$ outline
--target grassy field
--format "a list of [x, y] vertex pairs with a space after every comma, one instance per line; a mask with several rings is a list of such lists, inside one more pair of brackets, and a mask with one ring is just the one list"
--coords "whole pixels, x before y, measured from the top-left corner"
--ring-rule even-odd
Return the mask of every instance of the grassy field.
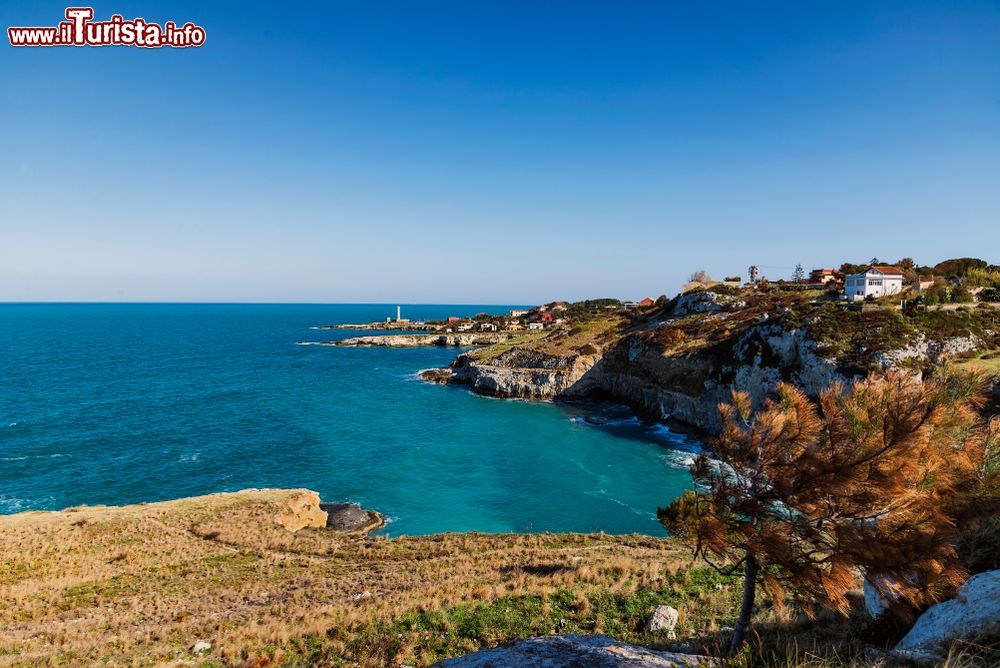
[[623, 319], [619, 317], [602, 317], [549, 328], [545, 330], [527, 331], [522, 335], [505, 342], [473, 351], [472, 355], [479, 362], [488, 363], [513, 348], [525, 348], [545, 356], [564, 356], [576, 354], [595, 354], [608, 343], [617, 339], [618, 331], [623, 325]]
[[[739, 582], [691, 560], [689, 551], [666, 538], [569, 534], [492, 535], [475, 533], [379, 539], [322, 528], [305, 528], [292, 535], [276, 521], [295, 491], [250, 490], [242, 492], [123, 507], [78, 508], [54, 513], [31, 512], [0, 518], [0, 666], [142, 665], [147, 666], [419, 666], [518, 638], [555, 632], [606, 633], [620, 640], [660, 648], [672, 646], [664, 636], [644, 633], [643, 624], [655, 605], [668, 603], [679, 610], [680, 651], [716, 653], [726, 641], [740, 595]], [[792, 611], [779, 613], [763, 598], [756, 620], [759, 646], [725, 665], [739, 668], [807, 666], [886, 666], [885, 660], [869, 653], [869, 645], [886, 646], [899, 632], [874, 629], [864, 617], [806, 619]], [[955, 666], [989, 665], [979, 659], [961, 660]], [[196, 654], [191, 647], [200, 639], [212, 646]]]
[[[107, 662], [130, 665], [366, 665], [421, 665], [517, 637], [562, 630], [612, 633], [623, 639], [654, 642], [639, 631], [653, 605], [665, 602], [679, 608], [684, 633], [711, 631], [730, 620], [736, 594], [732, 585], [711, 572], [692, 566], [687, 552], [665, 540], [636, 536], [452, 534], [385, 540], [309, 527], [293, 535], [275, 522], [291, 491], [251, 491], [117, 508], [83, 508], [55, 513], [29, 513], [0, 517], [0, 629], [0, 665], [89, 665]], [[212, 644], [210, 651], [196, 655], [189, 648], [200, 639]]]
[[975, 357], [968, 359], [956, 362], [955, 366], [966, 369], [974, 369], [982, 372], [992, 377], [1000, 377], [1000, 350], [991, 350], [979, 354]]

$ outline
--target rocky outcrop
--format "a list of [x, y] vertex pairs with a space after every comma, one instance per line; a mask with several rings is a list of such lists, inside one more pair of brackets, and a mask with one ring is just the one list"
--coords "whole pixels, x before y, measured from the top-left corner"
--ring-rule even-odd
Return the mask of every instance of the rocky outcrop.
[[514, 359], [521, 351], [512, 351], [487, 362], [482, 362], [469, 354], [460, 355], [445, 375], [434, 378], [432, 373], [424, 372], [421, 377], [440, 382], [467, 384], [473, 391], [484, 395], [542, 400], [568, 395], [600, 359], [600, 355], [576, 355], [561, 357], [538, 355], [528, 356], [521, 354], [519, 359]]
[[460, 355], [449, 369], [425, 372], [421, 375], [429, 381], [466, 384], [475, 392], [494, 396], [533, 399], [555, 399], [602, 395], [631, 405], [651, 419], [675, 419], [706, 430], [714, 430], [719, 424], [717, 405], [730, 399], [733, 390], [747, 391], [758, 406], [780, 381], [790, 381], [804, 388], [807, 393], [816, 394], [833, 380], [842, 378], [833, 363], [816, 354], [815, 345], [802, 329], [788, 330], [766, 320], [750, 329], [724, 349], [711, 349], [693, 354], [665, 354], [648, 331], [629, 334], [605, 350], [592, 355], [545, 356], [517, 347], [485, 363], [470, 354]]
[[319, 494], [313, 491], [305, 490], [290, 497], [281, 512], [276, 519], [281, 526], [293, 533], [307, 527], [325, 527], [327, 523], [327, 513], [321, 509]]
[[576, 668], [584, 666], [592, 668], [683, 668], [687, 666], [707, 666], [712, 664], [711, 660], [703, 656], [657, 651], [638, 646], [621, 643], [606, 635], [587, 635], [567, 634], [544, 636], [522, 640], [504, 647], [478, 651], [462, 657], [445, 660], [436, 665], [445, 668], [523, 668], [527, 666], [550, 668]]
[[609, 350], [579, 382], [563, 394], [570, 396], [601, 393], [634, 406], [648, 417], [659, 420], [675, 419], [712, 432], [719, 427], [718, 403], [729, 401], [734, 390], [748, 392], [757, 407], [781, 381], [792, 382], [815, 396], [832, 381], [841, 378], [834, 363], [816, 354], [815, 345], [801, 329], [785, 330], [780, 325], [764, 322], [748, 330], [729, 345], [711, 348], [692, 354], [664, 354], [659, 346], [641, 334], [633, 334]]
[[384, 524], [384, 520], [380, 514], [374, 511], [365, 509], [355, 504], [343, 503], [320, 503], [319, 508], [327, 514], [325, 526], [338, 531], [366, 533], [380, 527]]
[[718, 404], [730, 401], [733, 390], [749, 393], [754, 408], [759, 408], [780, 382], [792, 383], [814, 398], [831, 385], [882, 370], [906, 367], [919, 375], [923, 369], [979, 349], [1000, 346], [999, 318], [987, 313], [932, 317], [922, 313], [906, 314], [880, 310], [869, 313], [847, 309], [831, 301], [789, 293], [696, 291], [684, 294], [655, 310], [636, 314], [616, 328], [603, 328], [588, 341], [586, 321], [546, 331], [541, 337], [511, 342], [503, 352], [485, 351], [458, 356], [449, 369], [422, 373], [427, 381], [467, 384], [474, 392], [502, 397], [553, 399], [599, 396], [630, 405], [643, 417], [655, 420], [674, 419], [710, 432], [720, 428]]
[[713, 292], [703, 291], [696, 291], [683, 294], [678, 297], [673, 312], [673, 316], [681, 316], [693, 313], [707, 313], [720, 311], [724, 308], [720, 302], [719, 295]]
[[300, 345], [327, 345], [357, 347], [388, 347], [401, 348], [438, 346], [443, 347], [459, 347], [492, 345], [505, 342], [518, 334], [513, 332], [488, 332], [470, 333], [420, 334], [397, 334], [354, 337], [332, 342], [301, 342]]
[[897, 657], [928, 664], [937, 664], [947, 655], [948, 645], [953, 641], [960, 638], [1000, 632], [1000, 569], [978, 574], [969, 579], [958, 591], [953, 599], [934, 605], [922, 614], [909, 632], [893, 649], [893, 654]]
[[955, 357], [975, 350], [980, 346], [975, 336], [953, 337], [938, 341], [931, 340], [922, 334], [917, 340], [910, 344], [891, 351], [875, 354], [882, 368], [895, 368], [914, 360], [919, 362], [928, 361], [934, 364], [940, 364]]

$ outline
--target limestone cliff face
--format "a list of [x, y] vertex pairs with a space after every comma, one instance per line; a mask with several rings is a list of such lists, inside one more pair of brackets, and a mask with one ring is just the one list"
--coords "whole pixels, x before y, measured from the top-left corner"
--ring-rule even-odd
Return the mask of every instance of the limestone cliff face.
[[600, 355], [574, 355], [552, 359], [540, 357], [535, 360], [521, 360], [518, 365], [511, 364], [510, 356], [502, 355], [488, 363], [479, 362], [468, 353], [458, 357], [450, 369], [450, 375], [441, 380], [469, 385], [473, 391], [486, 395], [503, 397], [533, 399], [551, 399], [572, 394], [573, 389], [600, 359]]
[[814, 396], [832, 381], [841, 378], [834, 363], [817, 355], [814, 344], [802, 330], [784, 330], [780, 325], [765, 323], [750, 329], [736, 340], [690, 354], [665, 354], [640, 335], [631, 335], [608, 351], [566, 396], [576, 396], [598, 392], [632, 405], [651, 418], [659, 420], [673, 418], [712, 432], [719, 427], [718, 404], [729, 400], [734, 390], [748, 392], [757, 406], [782, 381], [792, 382]]
[[[835, 381], [848, 382], [849, 374], [834, 356], [821, 355], [805, 327], [792, 328], [764, 315], [757, 323], [715, 343], [690, 350], [666, 347], [657, 337], [658, 327], [629, 333], [595, 354], [544, 355], [516, 347], [484, 364], [471, 354], [460, 355], [449, 369], [424, 376], [433, 381], [466, 384], [475, 392], [494, 396], [533, 399], [557, 399], [599, 395], [631, 405], [640, 413], [654, 420], [675, 419], [710, 432], [720, 427], [718, 404], [729, 400], [734, 390], [748, 392], [757, 408], [780, 382], [790, 382], [814, 397]], [[976, 341], [963, 339], [936, 343], [925, 341], [877, 356], [881, 368], [892, 368], [916, 360], [935, 364], [948, 355], [976, 348]]]

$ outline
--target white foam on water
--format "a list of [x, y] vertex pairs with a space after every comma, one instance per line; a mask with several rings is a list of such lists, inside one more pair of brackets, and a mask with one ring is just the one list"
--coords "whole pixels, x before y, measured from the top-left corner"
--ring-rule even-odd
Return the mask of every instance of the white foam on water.
[[655, 513], [650, 512], [638, 509], [610, 495], [604, 489], [585, 491], [586, 496], [599, 497], [622, 507], [628, 510], [635, 515], [648, 519], [657, 520]]
[[71, 455], [60, 453], [50, 453], [52, 454], [38, 455], [28, 455], [9, 457], [4, 457], [0, 458], [0, 461], [21, 461], [31, 459], [46, 459], [68, 457]]
[[0, 514], [10, 514], [19, 512], [33, 508], [46, 502], [54, 501], [54, 497], [46, 497], [42, 499], [32, 499], [13, 497], [8, 495], [0, 494]]

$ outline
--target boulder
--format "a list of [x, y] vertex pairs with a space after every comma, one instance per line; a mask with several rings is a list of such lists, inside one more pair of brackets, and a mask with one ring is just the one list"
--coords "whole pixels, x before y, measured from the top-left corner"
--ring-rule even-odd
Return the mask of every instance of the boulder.
[[351, 532], [358, 531], [366, 532], [381, 526], [383, 522], [382, 517], [374, 511], [364, 509], [355, 504], [341, 503], [320, 503], [320, 509], [326, 513], [327, 517], [325, 526], [334, 530]]
[[325, 527], [327, 522], [327, 513], [320, 508], [320, 498], [317, 492], [304, 490], [290, 496], [285, 507], [277, 518], [277, 522], [287, 530], [294, 533], [305, 527]]
[[678, 619], [678, 612], [674, 607], [663, 605], [658, 605], [653, 611], [645, 626], [646, 632], [653, 633], [666, 631], [669, 639], [675, 638], [675, 629]]
[[712, 664], [712, 660], [704, 656], [655, 651], [643, 647], [621, 643], [606, 635], [587, 635], [567, 634], [544, 636], [517, 641], [506, 646], [478, 651], [465, 656], [443, 661], [435, 665], [445, 668], [522, 668], [528, 666], [539, 668], [577, 668], [584, 666], [591, 668], [682, 668], [688, 666], [708, 666]]
[[210, 650], [212, 646], [209, 642], [202, 640], [198, 640], [191, 646], [190, 651], [194, 653], [201, 653]]
[[1000, 631], [1000, 569], [978, 574], [969, 579], [958, 591], [953, 599], [936, 604], [924, 612], [904, 638], [894, 647], [893, 654], [898, 657], [916, 661], [933, 663], [941, 660], [947, 653], [949, 644], [956, 639]]

